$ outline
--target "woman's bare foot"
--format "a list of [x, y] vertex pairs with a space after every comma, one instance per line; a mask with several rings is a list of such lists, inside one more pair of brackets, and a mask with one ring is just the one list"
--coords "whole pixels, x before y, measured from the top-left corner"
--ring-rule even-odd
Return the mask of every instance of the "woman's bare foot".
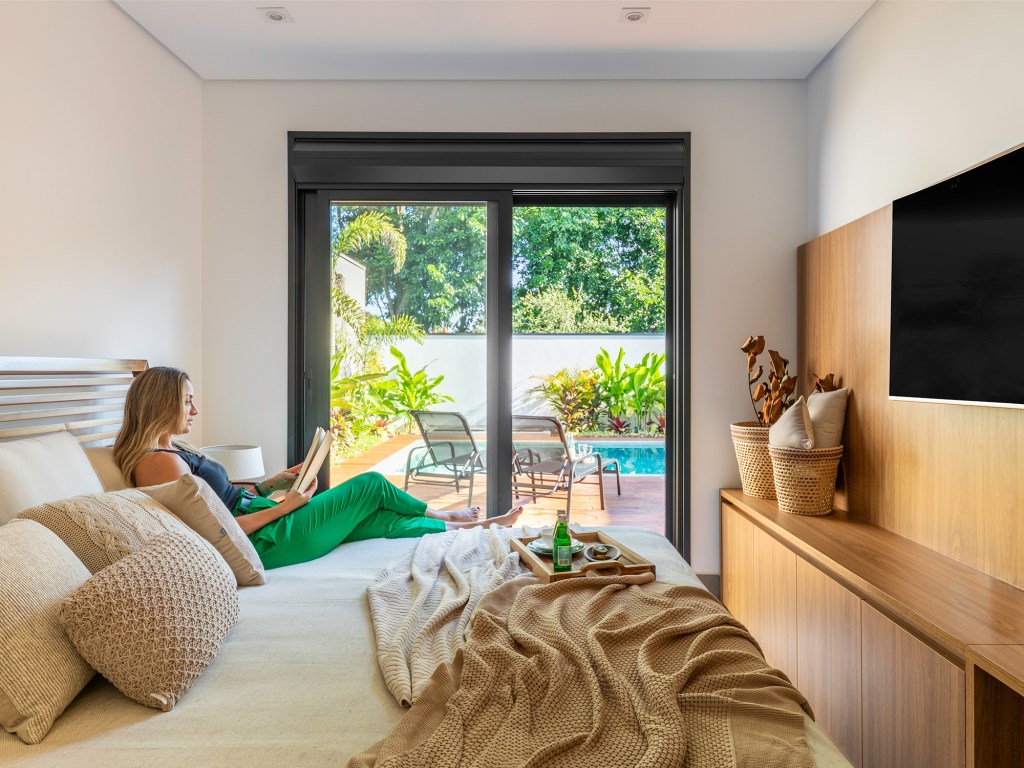
[[478, 520], [461, 522], [451, 521], [446, 522], [446, 530], [454, 530], [464, 528], [470, 528], [495, 524], [501, 526], [513, 526], [521, 514], [523, 510], [524, 503], [514, 507], [507, 513], [500, 516]]
[[472, 522], [480, 519], [480, 514], [481, 510], [479, 506], [475, 506], [457, 510], [436, 510], [428, 508], [424, 515], [428, 517], [448, 522]]

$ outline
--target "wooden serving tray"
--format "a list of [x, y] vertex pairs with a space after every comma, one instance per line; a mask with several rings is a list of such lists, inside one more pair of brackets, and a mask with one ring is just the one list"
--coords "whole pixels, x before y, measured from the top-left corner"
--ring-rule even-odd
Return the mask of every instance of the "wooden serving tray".
[[635, 574], [649, 572], [655, 574], [655, 565], [602, 532], [574, 532], [570, 530], [570, 536], [587, 545], [599, 543], [616, 546], [622, 554], [615, 560], [593, 562], [585, 558], [582, 551], [574, 555], [571, 571], [555, 572], [553, 558], [539, 555], [527, 547], [527, 543], [540, 537], [532, 536], [510, 539], [511, 545], [538, 578], [545, 583], [592, 574], [597, 575]]

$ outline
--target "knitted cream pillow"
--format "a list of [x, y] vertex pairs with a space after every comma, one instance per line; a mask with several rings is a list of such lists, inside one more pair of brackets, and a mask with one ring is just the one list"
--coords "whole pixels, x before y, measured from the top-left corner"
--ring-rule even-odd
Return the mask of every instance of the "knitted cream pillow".
[[253, 546], [223, 502], [205, 481], [191, 474], [187, 474], [172, 482], [140, 489], [169, 510], [189, 527], [213, 545], [225, 560], [233, 572], [239, 586], [261, 585], [265, 583], [265, 572], [261, 561]]
[[91, 572], [95, 573], [141, 547], [146, 541], [161, 533], [176, 532], [193, 535], [187, 527], [149, 496], [137, 490], [130, 489], [116, 492], [79, 496], [39, 505], [21, 512], [19, 517], [39, 522], [60, 536]]
[[96, 574], [61, 603], [60, 620], [79, 653], [125, 695], [145, 705], [168, 712], [210, 664], [238, 617], [239, 604], [234, 577], [224, 561], [208, 543], [194, 536], [171, 533], [155, 537], [139, 549]]
[[30, 744], [38, 743], [48, 732], [53, 722], [95, 673], [80, 656], [66, 635], [58, 619], [61, 601], [89, 579], [89, 572], [69, 548], [53, 533], [43, 526], [29, 520], [14, 520], [0, 527], [0, 726]]

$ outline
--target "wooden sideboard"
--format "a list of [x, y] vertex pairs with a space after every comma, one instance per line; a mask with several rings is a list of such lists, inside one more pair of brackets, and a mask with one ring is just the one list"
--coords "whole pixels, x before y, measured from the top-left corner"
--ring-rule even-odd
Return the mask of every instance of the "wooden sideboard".
[[721, 491], [722, 601], [759, 641], [768, 661], [786, 673], [807, 697], [821, 727], [857, 768], [983, 768], [1024, 765], [1024, 592], [935, 551], [838, 510], [821, 518], [780, 513], [775, 502], [747, 496], [737, 490]]

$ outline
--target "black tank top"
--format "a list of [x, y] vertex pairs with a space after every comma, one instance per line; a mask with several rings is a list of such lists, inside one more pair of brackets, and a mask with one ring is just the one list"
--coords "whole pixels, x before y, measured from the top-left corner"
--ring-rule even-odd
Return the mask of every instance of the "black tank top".
[[183, 459], [189, 467], [192, 474], [203, 479], [221, 499], [229, 511], [233, 511], [239, 499], [243, 493], [242, 489], [230, 483], [226, 470], [218, 463], [204, 456], [188, 451], [177, 449], [172, 450], [164, 449], [153, 449], [157, 452], [163, 452], [174, 453]]

